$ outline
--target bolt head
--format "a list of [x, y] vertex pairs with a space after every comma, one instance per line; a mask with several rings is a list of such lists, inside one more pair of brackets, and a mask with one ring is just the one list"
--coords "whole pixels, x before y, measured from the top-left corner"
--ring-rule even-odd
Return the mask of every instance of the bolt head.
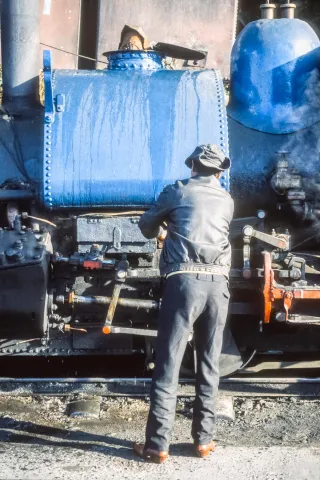
[[14, 242], [14, 248], [21, 249], [23, 248], [23, 244], [22, 244], [21, 240], [18, 240]]
[[286, 318], [285, 313], [281, 311], [277, 312], [275, 317], [276, 319], [276, 321], [281, 322], [285, 322]]
[[126, 277], [126, 271], [122, 270], [119, 270], [117, 273], [117, 277], [122, 279]]

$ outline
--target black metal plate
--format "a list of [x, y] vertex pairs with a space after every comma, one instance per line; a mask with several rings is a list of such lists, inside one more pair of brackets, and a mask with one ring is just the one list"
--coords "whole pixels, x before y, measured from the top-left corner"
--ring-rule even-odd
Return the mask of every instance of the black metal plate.
[[191, 60], [201, 60], [205, 59], [206, 55], [202, 52], [197, 50], [191, 49], [177, 45], [166, 43], [158, 42], [153, 48], [155, 51], [160, 52], [167, 56], [178, 59]]

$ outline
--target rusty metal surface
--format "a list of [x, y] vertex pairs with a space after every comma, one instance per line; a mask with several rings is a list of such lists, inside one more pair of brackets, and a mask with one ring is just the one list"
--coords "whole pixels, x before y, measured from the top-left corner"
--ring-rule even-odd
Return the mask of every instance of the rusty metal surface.
[[[81, 0], [41, 0], [40, 5], [40, 42], [51, 45], [56, 47], [76, 54], [78, 53]], [[78, 62], [77, 56], [54, 50], [52, 50], [53, 58], [53, 64], [54, 68], [77, 68]], [[42, 51], [49, 48], [41, 46], [39, 55], [40, 61], [40, 65], [42, 65]], [[0, 0], [0, 18], [1, 16], [1, 10], [2, 0]], [[1, 51], [0, 53], [0, 64], [1, 62]]]
[[271, 254], [267, 251], [263, 252], [264, 258], [264, 288], [263, 292], [264, 296], [264, 323], [270, 323], [270, 318], [272, 309], [273, 295], [272, 297], [273, 279], [274, 281], [273, 272], [271, 266]]
[[148, 36], [149, 40], [157, 42], [163, 41], [209, 52], [206, 68], [217, 68], [221, 70], [223, 76], [229, 76], [229, 68], [231, 47], [234, 39], [238, 0], [164, 0], [160, 2], [156, 0], [137, 0], [133, 2], [129, 0], [99, 0], [98, 25], [97, 58], [103, 61], [102, 53], [116, 49], [119, 44], [120, 36], [124, 24], [137, 25], [142, 27]]
[[[81, 0], [41, 0], [40, 38], [42, 42], [73, 53], [78, 54]], [[76, 56], [61, 52], [56, 50], [52, 50], [53, 64], [53, 68], [77, 68], [78, 60]], [[41, 46], [41, 57], [42, 55], [42, 50], [49, 48]]]
[[293, 295], [292, 292], [285, 292], [283, 296], [284, 307], [285, 313], [285, 318], [287, 322], [289, 317], [289, 313], [290, 307], [291, 309]]
[[103, 333], [107, 334], [111, 333], [111, 323], [112, 323], [115, 312], [117, 306], [120, 293], [123, 284], [117, 282], [114, 287], [113, 292], [109, 306], [106, 318], [104, 327], [102, 328]]

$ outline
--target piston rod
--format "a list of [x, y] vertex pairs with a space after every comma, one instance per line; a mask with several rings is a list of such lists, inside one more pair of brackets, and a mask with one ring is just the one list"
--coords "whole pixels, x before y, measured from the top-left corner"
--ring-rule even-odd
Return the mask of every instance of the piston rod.
[[[67, 298], [61, 295], [56, 297], [56, 303], [61, 304], [67, 304], [72, 305], [76, 304], [89, 305], [109, 305], [112, 297], [98, 296], [81, 296], [72, 294]], [[159, 303], [153, 300], [146, 300], [126, 298], [119, 298], [117, 302], [118, 306], [131, 308], [151, 310], [158, 310], [159, 306]]]

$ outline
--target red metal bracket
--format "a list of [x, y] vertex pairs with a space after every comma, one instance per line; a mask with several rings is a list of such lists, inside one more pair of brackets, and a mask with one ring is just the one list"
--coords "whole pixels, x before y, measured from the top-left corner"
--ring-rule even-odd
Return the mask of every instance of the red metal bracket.
[[102, 267], [102, 262], [99, 260], [84, 260], [83, 265], [84, 268], [90, 269], [92, 270], [97, 269], [101, 269]]
[[294, 299], [311, 300], [320, 300], [320, 288], [293, 288], [291, 287], [277, 286], [274, 281], [274, 274], [272, 267], [271, 253], [267, 251], [263, 252], [264, 258], [264, 287], [263, 291], [264, 299], [264, 323], [266, 324], [270, 323], [271, 315], [275, 300], [283, 300], [283, 305], [286, 315], [286, 322], [289, 317], [289, 312], [292, 306]]
[[284, 308], [286, 313], [285, 318], [287, 322], [289, 315], [289, 311], [291, 307], [292, 304], [293, 294], [291, 291], [286, 291], [283, 296], [284, 304]]
[[274, 275], [273, 271], [271, 267], [272, 263], [271, 262], [271, 255], [269, 252], [263, 251], [264, 259], [264, 288], [263, 292], [264, 296], [264, 323], [269, 324], [271, 315], [273, 300], [274, 302], [273, 289]]

